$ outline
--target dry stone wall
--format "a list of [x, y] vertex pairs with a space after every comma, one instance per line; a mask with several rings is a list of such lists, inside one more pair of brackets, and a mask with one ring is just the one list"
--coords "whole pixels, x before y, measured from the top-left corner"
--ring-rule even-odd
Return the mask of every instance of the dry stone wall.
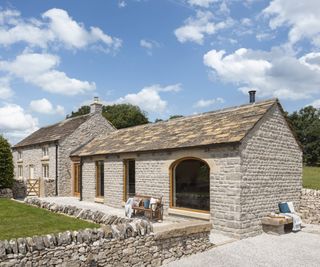
[[9, 188], [3, 188], [5, 189], [0, 189], [0, 198], [11, 198], [13, 197], [13, 193], [11, 189]]
[[307, 189], [303, 188], [305, 189], [302, 189], [301, 198], [300, 211], [302, 218], [305, 223], [318, 224], [320, 224], [320, 190]]
[[[147, 221], [143, 220], [126, 220], [115, 223], [96, 229], [88, 229], [76, 231], [68, 231], [61, 233], [0, 241], [0, 267], [19, 266], [111, 266], [159, 266], [192, 254], [205, 251], [209, 249], [214, 245], [209, 242], [209, 235], [211, 228], [211, 223], [206, 223], [199, 225], [190, 225], [185, 227], [153, 233], [151, 224]], [[35, 198], [26, 200], [27, 203], [58, 212], [66, 213], [73, 216], [77, 213], [84, 214], [85, 212], [72, 207], [58, 205], [54, 206], [49, 203], [48, 203]], [[92, 212], [86, 219], [90, 218], [97, 221], [96, 218], [101, 218], [98, 213]]]

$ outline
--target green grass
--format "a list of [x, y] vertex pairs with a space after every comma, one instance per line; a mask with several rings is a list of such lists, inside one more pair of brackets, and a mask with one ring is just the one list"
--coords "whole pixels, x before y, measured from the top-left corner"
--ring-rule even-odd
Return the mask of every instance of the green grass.
[[316, 189], [320, 190], [320, 167], [306, 167], [306, 165], [303, 169], [303, 187], [306, 188]]
[[81, 229], [99, 227], [99, 225], [63, 215], [61, 214], [56, 214], [43, 209], [34, 207], [8, 199], [0, 199], [0, 240], [39, 235], [62, 232], [69, 230], [77, 230]]

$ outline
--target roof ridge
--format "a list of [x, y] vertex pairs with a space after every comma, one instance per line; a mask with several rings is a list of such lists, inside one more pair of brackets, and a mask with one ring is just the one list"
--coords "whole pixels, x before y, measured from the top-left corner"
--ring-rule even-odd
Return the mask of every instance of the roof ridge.
[[72, 120], [91, 115], [90, 113], [82, 115], [81, 115], [69, 118], [65, 118], [65, 119], [55, 123], [44, 126], [38, 129], [38, 130], [47, 128], [58, 125], [63, 122]]

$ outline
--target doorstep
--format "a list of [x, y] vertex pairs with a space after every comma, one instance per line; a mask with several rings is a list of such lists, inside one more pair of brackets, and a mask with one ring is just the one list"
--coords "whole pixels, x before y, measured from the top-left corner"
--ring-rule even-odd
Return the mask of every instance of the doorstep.
[[169, 208], [168, 211], [169, 215], [176, 215], [189, 217], [204, 220], [210, 220], [210, 214], [208, 213], [193, 211], [186, 210], [182, 209]]

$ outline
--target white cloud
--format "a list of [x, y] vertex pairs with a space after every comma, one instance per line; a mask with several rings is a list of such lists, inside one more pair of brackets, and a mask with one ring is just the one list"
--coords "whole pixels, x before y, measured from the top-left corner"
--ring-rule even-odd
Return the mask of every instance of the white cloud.
[[289, 26], [290, 28], [288, 36], [289, 40], [289, 43], [294, 44], [301, 40], [305, 38], [311, 41], [316, 46], [320, 47], [320, 21], [319, 17], [320, 11], [320, 1], [316, 0], [309, 0], [305, 1], [297, 0], [273, 0], [268, 7], [264, 9], [263, 14], [271, 18], [269, 24], [272, 29], [275, 29], [282, 26]]
[[83, 81], [73, 78], [68, 77], [65, 73], [57, 70], [56, 69], [60, 62], [59, 56], [48, 54], [26, 53], [17, 56], [15, 60], [11, 61], [0, 61], [0, 70], [9, 72], [9, 73], [21, 78], [26, 82], [37, 86], [48, 92], [66, 95], [74, 95], [87, 92], [95, 89], [95, 84], [87, 81]]
[[203, 7], [208, 8], [210, 5], [211, 4], [215, 2], [217, 2], [217, 0], [187, 0], [190, 5], [195, 6]]
[[13, 96], [13, 92], [10, 86], [10, 79], [6, 77], [1, 77], [0, 80], [0, 99], [7, 99]]
[[92, 46], [101, 46], [102, 49], [106, 51], [115, 50], [121, 47], [121, 40], [117, 38], [109, 36], [99, 28], [95, 27], [91, 27], [88, 31], [83, 24], [73, 20], [65, 10], [61, 9], [53, 8], [42, 14], [42, 20], [34, 19], [36, 18], [26, 19], [22, 18], [20, 13], [15, 10], [4, 10], [0, 11], [0, 44], [7, 46], [19, 42], [24, 42], [31, 46], [46, 48], [48, 44], [56, 46], [62, 46], [68, 49], [80, 49]]
[[160, 47], [159, 43], [155, 41], [151, 40], [141, 39], [140, 42], [140, 46], [145, 49], [146, 49], [146, 50], [148, 54], [148, 55], [152, 55], [152, 50], [156, 47]]
[[33, 100], [30, 102], [30, 106], [31, 110], [38, 113], [47, 114], [57, 114], [64, 115], [64, 108], [58, 104], [55, 109], [54, 107], [50, 101], [45, 98], [44, 98], [37, 100]]
[[26, 113], [24, 109], [18, 105], [14, 104], [6, 104], [2, 107], [0, 107], [0, 132], [4, 133], [5, 136], [8, 137], [11, 142], [24, 137], [38, 129], [38, 119], [31, 116], [30, 114]]
[[218, 98], [210, 99], [201, 99], [194, 104], [194, 107], [197, 108], [203, 108], [208, 107], [219, 103], [221, 103], [219, 104], [224, 103], [224, 99], [219, 97]]
[[314, 100], [312, 103], [308, 104], [314, 107], [320, 109], [320, 99], [316, 99], [318, 100]]
[[174, 32], [179, 42], [184, 43], [188, 41], [197, 43], [198, 44], [203, 44], [204, 39], [206, 35], [213, 35], [218, 31], [230, 27], [233, 23], [232, 19], [229, 18], [223, 21], [216, 23], [213, 20], [213, 14], [209, 11], [200, 11], [198, 10], [195, 17], [190, 17], [185, 21], [184, 25], [176, 29]]
[[166, 110], [167, 106], [167, 101], [163, 100], [160, 95], [161, 92], [177, 92], [181, 90], [181, 84], [168, 85], [164, 87], [157, 84], [142, 88], [138, 93], [132, 93], [118, 99], [113, 103], [128, 103], [139, 106], [139, 107], [148, 112], [154, 113], [158, 113], [158, 114], [162, 113]]
[[118, 6], [119, 8], [123, 8], [127, 6], [125, 5], [127, 5], [125, 1], [121, 0], [118, 1]]
[[258, 92], [258, 96], [263, 97], [270, 96], [284, 98], [293, 100], [310, 98], [319, 92], [320, 76], [320, 53], [311, 53], [299, 58], [287, 54], [280, 48], [274, 49], [269, 52], [257, 51], [241, 48], [228, 55], [225, 51], [220, 51], [212, 50], [204, 55], [204, 64], [211, 68], [221, 81], [232, 83], [238, 86], [241, 91], [246, 94], [249, 89], [256, 89]]

